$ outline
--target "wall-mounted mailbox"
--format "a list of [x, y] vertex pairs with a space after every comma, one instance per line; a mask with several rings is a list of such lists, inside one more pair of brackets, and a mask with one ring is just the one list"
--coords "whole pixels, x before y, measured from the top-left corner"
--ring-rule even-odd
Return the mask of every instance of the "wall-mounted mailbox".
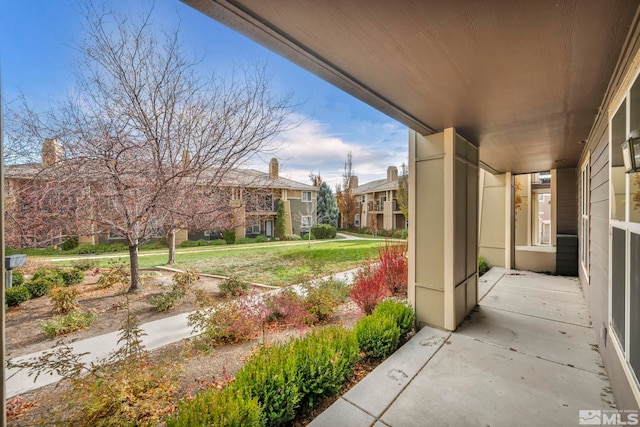
[[25, 254], [17, 254], [15, 255], [5, 256], [6, 281], [5, 287], [12, 287], [12, 270], [17, 267], [24, 265], [26, 263], [27, 255]]
[[27, 255], [25, 254], [17, 254], [15, 255], [5, 256], [5, 267], [7, 270], [11, 270], [16, 267], [23, 266], [26, 262]]

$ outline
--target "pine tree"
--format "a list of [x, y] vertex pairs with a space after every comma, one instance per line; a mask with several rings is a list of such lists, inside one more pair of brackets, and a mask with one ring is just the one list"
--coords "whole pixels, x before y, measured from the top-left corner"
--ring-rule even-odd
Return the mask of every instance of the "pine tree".
[[328, 224], [336, 227], [339, 213], [336, 198], [327, 182], [322, 182], [318, 190], [317, 203], [317, 211], [318, 223], [324, 224]]

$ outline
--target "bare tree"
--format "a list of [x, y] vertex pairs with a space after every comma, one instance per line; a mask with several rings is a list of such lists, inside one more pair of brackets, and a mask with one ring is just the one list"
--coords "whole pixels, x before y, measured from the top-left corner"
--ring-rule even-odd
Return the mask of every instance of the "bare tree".
[[355, 193], [356, 179], [352, 172], [352, 155], [349, 151], [345, 164], [342, 182], [336, 186], [336, 196], [338, 207], [342, 216], [342, 226], [347, 229], [352, 228], [355, 220], [355, 216], [357, 212], [357, 205]]
[[78, 69], [77, 86], [61, 105], [44, 119], [32, 120], [32, 129], [60, 141], [65, 158], [47, 166], [47, 174], [55, 177], [56, 183], [68, 193], [79, 196], [76, 217], [97, 232], [112, 233], [126, 240], [129, 248], [131, 271], [131, 292], [139, 287], [138, 245], [148, 239], [166, 235], [171, 238], [194, 217], [224, 217], [215, 203], [193, 203], [194, 196], [215, 194], [226, 174], [268, 147], [274, 136], [288, 127], [288, 116], [292, 109], [291, 98], [273, 93], [265, 66], [247, 66], [236, 68], [231, 79], [203, 78], [197, 72], [198, 61], [188, 59], [183, 53], [176, 30], [159, 37], [151, 24], [151, 11], [136, 21], [100, 11], [88, 2], [84, 5], [86, 38], [79, 50], [85, 55]]

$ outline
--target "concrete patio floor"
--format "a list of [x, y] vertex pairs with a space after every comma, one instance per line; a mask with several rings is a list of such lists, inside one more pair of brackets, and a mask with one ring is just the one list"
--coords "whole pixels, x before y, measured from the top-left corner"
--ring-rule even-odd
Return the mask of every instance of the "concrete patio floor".
[[403, 426], [578, 426], [579, 410], [609, 409], [616, 406], [596, 345], [596, 341], [581, 288], [577, 279], [552, 276], [494, 268], [480, 279], [479, 288], [480, 302], [474, 313], [453, 333], [427, 327], [422, 328], [413, 338], [313, 421], [311, 427]]

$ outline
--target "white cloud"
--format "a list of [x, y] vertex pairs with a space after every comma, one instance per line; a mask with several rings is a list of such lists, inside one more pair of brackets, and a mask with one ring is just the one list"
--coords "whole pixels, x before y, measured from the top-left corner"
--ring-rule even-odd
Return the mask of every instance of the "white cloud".
[[349, 129], [339, 134], [331, 132], [329, 125], [308, 117], [298, 116], [301, 121], [300, 125], [282, 134], [274, 143], [275, 155], [280, 161], [280, 175], [301, 182], [309, 182], [308, 176], [311, 171], [320, 173], [324, 180], [334, 187], [341, 179], [348, 152], [352, 153], [353, 172], [358, 176], [360, 184], [386, 176], [387, 167], [392, 165], [399, 166], [408, 159], [407, 148], [408, 133], [407, 128], [393, 121], [377, 122], [352, 120], [348, 121]]

